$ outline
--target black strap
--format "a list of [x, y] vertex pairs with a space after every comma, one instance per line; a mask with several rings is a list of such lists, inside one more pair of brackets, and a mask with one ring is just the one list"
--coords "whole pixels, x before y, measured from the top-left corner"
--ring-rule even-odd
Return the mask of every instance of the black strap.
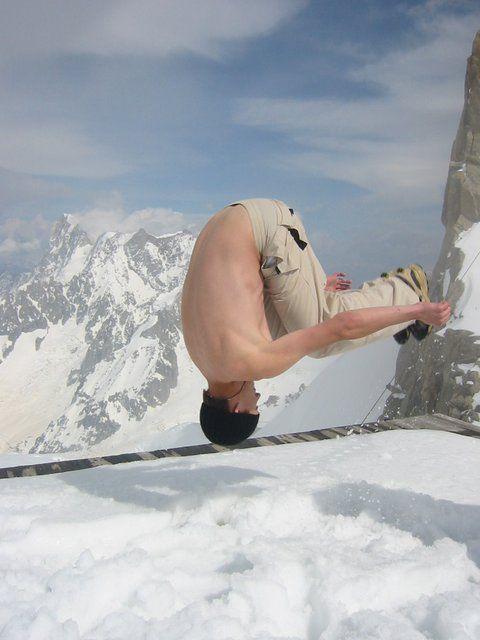
[[298, 230], [295, 228], [288, 227], [290, 228], [288, 228], [295, 241], [299, 247], [303, 250], [305, 249], [308, 243], [300, 239]]

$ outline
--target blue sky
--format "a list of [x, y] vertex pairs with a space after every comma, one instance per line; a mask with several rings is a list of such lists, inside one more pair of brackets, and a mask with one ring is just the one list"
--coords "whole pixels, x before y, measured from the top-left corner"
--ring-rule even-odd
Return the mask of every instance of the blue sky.
[[245, 197], [279, 197], [299, 211], [316, 252], [327, 271], [344, 270], [353, 278], [355, 286], [384, 270], [413, 261], [433, 267], [443, 234], [440, 216], [450, 150], [462, 108], [465, 66], [475, 32], [480, 26], [480, 11], [475, 2], [310, 1], [300, 0], [107, 0], [100, 3], [59, 0], [3, 0], [0, 30], [0, 87], [2, 94], [0, 169], [0, 270], [19, 271], [32, 265], [43, 252], [52, 223], [64, 212], [74, 213], [93, 238], [105, 230], [133, 231], [140, 226], [155, 234], [187, 228], [197, 233], [213, 213], [230, 202]]

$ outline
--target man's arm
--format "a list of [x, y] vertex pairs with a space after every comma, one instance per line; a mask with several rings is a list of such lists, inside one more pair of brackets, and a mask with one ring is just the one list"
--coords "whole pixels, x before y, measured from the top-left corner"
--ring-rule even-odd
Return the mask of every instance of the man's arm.
[[246, 367], [248, 374], [244, 379], [257, 380], [275, 377], [290, 368], [303, 357], [324, 347], [341, 340], [348, 340], [363, 337], [389, 326], [419, 319], [432, 324], [443, 324], [450, 315], [450, 308], [448, 303], [419, 303], [411, 305], [371, 307], [342, 312], [326, 321], [305, 329], [296, 330], [258, 348], [251, 357]]

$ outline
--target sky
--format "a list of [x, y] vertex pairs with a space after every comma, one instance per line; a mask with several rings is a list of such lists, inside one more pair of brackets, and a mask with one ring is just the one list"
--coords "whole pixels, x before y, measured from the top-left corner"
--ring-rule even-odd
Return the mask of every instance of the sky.
[[476, 30], [480, 28], [480, 7], [471, 1], [309, 0], [109, 0], [80, 3], [73, 0], [0, 0], [2, 11], [0, 27], [0, 273], [28, 271], [45, 251], [53, 223], [64, 213], [73, 213], [93, 240], [104, 231], [132, 232], [142, 227], [155, 235], [187, 229], [197, 234], [211, 215], [232, 201], [253, 197], [281, 198], [300, 214], [315, 252], [327, 272], [345, 271], [357, 286], [385, 270], [417, 261], [428, 269], [434, 266], [443, 234], [440, 218], [450, 152], [462, 109], [465, 67]]

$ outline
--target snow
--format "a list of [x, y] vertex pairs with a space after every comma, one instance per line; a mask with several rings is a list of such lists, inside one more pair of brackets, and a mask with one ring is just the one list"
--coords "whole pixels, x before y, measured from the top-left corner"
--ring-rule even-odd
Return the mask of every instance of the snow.
[[68, 283], [74, 276], [80, 274], [84, 268], [91, 250], [91, 246], [87, 244], [88, 245], [77, 246], [74, 251], [68, 262], [56, 275], [56, 279], [60, 282], [64, 284]]
[[271, 420], [262, 435], [271, 435], [325, 427], [346, 425], [375, 420], [383, 412], [385, 400], [388, 395], [387, 384], [392, 381], [394, 375], [399, 346], [393, 339], [383, 339], [371, 343], [364, 347], [345, 353], [326, 366], [303, 393], [304, 401], [293, 403], [285, 408], [280, 414]]
[[177, 639], [320, 640], [463, 640], [480, 638], [480, 464], [480, 442], [453, 434], [424, 431], [396, 431], [330, 441], [314, 442], [98, 468], [52, 476], [3, 480], [0, 498], [0, 557], [3, 579], [0, 585], [0, 638], [11, 640]]
[[480, 222], [472, 225], [469, 229], [461, 233], [455, 245], [463, 252], [465, 256], [460, 274], [462, 278], [465, 287], [462, 295], [457, 304], [457, 310], [460, 311], [460, 317], [450, 321], [456, 330], [469, 330], [477, 333], [480, 326], [480, 301], [478, 298], [478, 289], [476, 285], [480, 280], [480, 258], [479, 254], [480, 240]]
[[450, 269], [447, 269], [444, 275], [443, 284], [443, 299], [445, 299], [450, 285], [451, 276], [450, 275]]
[[[17, 442], [23, 437], [34, 438], [44, 431], [45, 427], [68, 407], [72, 400], [74, 388], [65, 384], [70, 371], [80, 365], [88, 345], [85, 342], [83, 325], [77, 325], [73, 318], [63, 324], [59, 323], [50, 325], [47, 331], [40, 329], [20, 335], [15, 344], [14, 350], [2, 364], [2, 374], [0, 378], [0, 413], [2, 417], [1, 431], [3, 438]], [[35, 343], [37, 338], [42, 339], [41, 348], [36, 350]]]
[[141, 336], [142, 332], [151, 327], [156, 321], [156, 316], [150, 316], [146, 322], [138, 327], [127, 344], [117, 352], [114, 362], [103, 360], [97, 363], [95, 369], [95, 377], [89, 377], [84, 385], [84, 391], [99, 401], [112, 394], [121, 393], [125, 388], [134, 389], [144, 381], [145, 377], [154, 372], [158, 357], [159, 345], [152, 341]]
[[[152, 311], [159, 311], [171, 306], [172, 306], [177, 296], [182, 289], [182, 285], [177, 286], [170, 291], [165, 292], [157, 295], [156, 299], [152, 306]], [[170, 269], [170, 276], [174, 269]], [[177, 276], [177, 273], [173, 274]]]
[[2, 356], [3, 352], [7, 350], [7, 349], [11, 344], [11, 340], [8, 335], [0, 335], [0, 359]]
[[[392, 340], [379, 340], [359, 349], [344, 354], [320, 359], [304, 358], [288, 371], [288, 375], [254, 382], [257, 390], [261, 393], [259, 404], [260, 418], [254, 437], [357, 423], [374, 420], [382, 414], [385, 400], [389, 393], [387, 385], [393, 378], [399, 346]], [[197, 421], [192, 423], [191, 416], [198, 413], [205, 381], [189, 358], [182, 338], [177, 348], [179, 378], [166, 403], [150, 411], [148, 418], [142, 422], [130, 420], [126, 414], [115, 417], [122, 425], [122, 429], [100, 445], [89, 450], [89, 455], [101, 455], [126, 451], [140, 451], [208, 443]], [[299, 398], [285, 407], [264, 404], [272, 394], [283, 398], [292, 389], [299, 388], [302, 383], [306, 389], [299, 393]], [[117, 373], [112, 379], [117, 379]]]
[[[202, 390], [205, 386], [205, 379], [190, 360], [182, 335], [176, 350], [178, 366], [178, 377], [176, 386], [172, 388], [168, 399], [164, 404], [151, 408], [144, 420], [133, 420], [125, 413], [113, 417], [123, 425], [121, 429], [99, 445], [90, 449], [87, 455], [103, 455], [107, 453], [118, 453], [126, 451], [142, 451], [162, 448], [195, 444], [203, 444], [208, 442], [200, 428], [197, 418], [202, 398]], [[337, 360], [339, 356], [318, 360], [304, 358], [291, 368], [287, 374], [273, 379], [262, 380], [255, 383], [257, 390], [262, 394], [259, 402], [260, 418], [255, 435], [266, 435], [265, 430], [273, 418], [282, 411], [284, 397], [293, 391], [298, 391], [301, 385], [308, 386], [322, 370]], [[280, 406], [264, 404], [267, 399], [275, 396], [283, 400]], [[98, 373], [96, 380], [100, 379], [101, 365], [97, 365]], [[192, 422], [192, 416], [196, 418], [197, 422]]]
[[134, 235], [110, 232], [105, 232], [97, 240], [88, 258], [87, 265], [91, 272], [91, 276], [96, 285], [93, 297], [97, 298], [108, 293], [116, 304], [124, 304], [125, 292], [130, 292], [134, 294], [137, 306], [141, 306], [156, 297], [157, 292], [129, 267], [124, 248], [125, 243]]

